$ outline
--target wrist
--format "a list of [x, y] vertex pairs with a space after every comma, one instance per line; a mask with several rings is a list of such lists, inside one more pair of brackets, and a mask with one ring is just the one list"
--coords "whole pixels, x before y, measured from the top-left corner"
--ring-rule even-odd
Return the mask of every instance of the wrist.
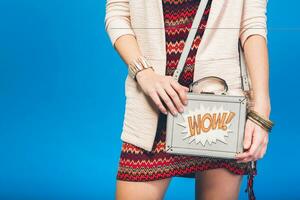
[[135, 77], [137, 82], [139, 83], [142, 78], [143, 80], [143, 77], [145, 77], [149, 76], [154, 73], [154, 71], [152, 67], [148, 67], [150, 68], [146, 68], [138, 72]]
[[267, 114], [270, 112], [271, 108], [270, 102], [270, 98], [268, 94], [267, 96], [266, 93], [262, 93], [258, 94], [257, 91], [255, 94], [254, 91], [251, 95], [251, 99], [252, 105], [255, 109], [259, 110]]
[[251, 109], [259, 113], [264, 116], [264, 117], [269, 118], [271, 110], [271, 106], [269, 101], [254, 101], [253, 103], [253, 107]]
[[153, 72], [154, 70], [153, 68], [146, 58], [142, 55], [139, 56], [131, 61], [128, 65], [128, 72], [131, 77], [137, 82], [136, 75], [142, 71], [143, 71], [149, 68], [152, 68]]

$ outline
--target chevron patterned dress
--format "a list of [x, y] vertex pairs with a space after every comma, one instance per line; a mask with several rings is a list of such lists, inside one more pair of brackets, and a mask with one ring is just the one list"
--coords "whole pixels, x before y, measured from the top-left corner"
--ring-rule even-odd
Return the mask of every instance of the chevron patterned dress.
[[[241, 175], [248, 174], [255, 175], [257, 171], [250, 168], [249, 163], [238, 163], [234, 160], [226, 159], [212, 158], [196, 156], [174, 155], [165, 152], [166, 126], [166, 114], [160, 113], [156, 135], [152, 151], [149, 152], [127, 142], [123, 142], [119, 162], [117, 177], [118, 180], [131, 181], [151, 181], [176, 176], [194, 178], [197, 171], [219, 168], [225, 168], [233, 173]], [[172, 75], [176, 68], [186, 40], [199, 4], [201, 0], [162, 0], [164, 16], [166, 43], [166, 57], [167, 59], [165, 75]], [[186, 86], [193, 82], [193, 76], [196, 53], [201, 41], [202, 36], [204, 32], [209, 15], [212, 0], [209, 0], [195, 37], [184, 68], [179, 79], [179, 84]], [[248, 179], [248, 186], [252, 187], [252, 179]]]

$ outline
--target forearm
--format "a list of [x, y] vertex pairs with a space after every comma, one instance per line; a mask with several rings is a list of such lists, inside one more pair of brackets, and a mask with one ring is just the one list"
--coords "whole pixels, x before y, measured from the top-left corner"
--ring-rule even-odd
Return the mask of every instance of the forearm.
[[251, 35], [246, 41], [244, 45], [244, 49], [246, 62], [248, 67], [249, 74], [251, 81], [251, 86], [253, 90], [253, 96], [254, 108], [261, 113], [267, 117], [269, 117], [270, 111], [271, 110], [269, 90], [269, 70], [268, 51], [266, 42], [264, 37], [257, 35]]
[[117, 52], [118, 52], [120, 56], [127, 65], [133, 60], [140, 56], [141, 56], [141, 52], [138, 46], [136, 39], [133, 35], [127, 34], [129, 35], [124, 35], [118, 38], [115, 43], [115, 48]]
[[120, 56], [127, 65], [134, 59], [141, 55], [136, 39], [135, 33], [131, 25], [130, 13], [129, 0], [106, 0], [105, 28], [105, 29], [109, 36], [112, 45], [119, 54]]

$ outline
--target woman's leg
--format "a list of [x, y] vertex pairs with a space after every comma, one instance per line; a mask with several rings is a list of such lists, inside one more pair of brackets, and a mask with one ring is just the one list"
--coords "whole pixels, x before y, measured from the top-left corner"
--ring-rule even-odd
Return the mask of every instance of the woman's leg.
[[242, 179], [242, 175], [237, 175], [232, 173], [226, 169], [222, 168], [217, 168], [219, 169], [212, 169], [204, 171], [200, 171], [196, 173], [195, 180], [195, 194], [196, 200], [233, 200], [238, 199], [239, 192]]
[[116, 200], [130, 200], [134, 199], [143, 200], [162, 200], [164, 196], [169, 184], [171, 180], [171, 178], [166, 178], [166, 179], [144, 182], [134, 182], [117, 180], [116, 189]]

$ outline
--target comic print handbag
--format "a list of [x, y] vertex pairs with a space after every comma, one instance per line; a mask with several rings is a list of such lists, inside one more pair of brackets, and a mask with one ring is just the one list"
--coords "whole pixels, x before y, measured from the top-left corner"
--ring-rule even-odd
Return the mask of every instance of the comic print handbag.
[[[228, 88], [226, 81], [219, 77], [215, 76], [210, 76], [202, 78], [194, 82], [189, 86], [188, 99], [188, 103], [184, 108], [184, 112], [174, 117], [169, 111], [167, 115], [166, 136], [166, 145], [165, 149], [167, 153], [176, 154], [225, 158], [234, 158], [237, 153], [243, 152], [243, 143], [246, 117], [249, 104], [249, 87], [248, 76], [244, 58], [243, 50], [239, 39], [239, 53], [240, 67], [242, 83], [243, 95], [231, 95], [227, 92]], [[197, 30], [198, 23], [199, 24], [208, 0], [201, 0], [182, 53], [176, 70], [173, 75], [173, 78], [178, 81], [179, 76], [181, 73]]]

